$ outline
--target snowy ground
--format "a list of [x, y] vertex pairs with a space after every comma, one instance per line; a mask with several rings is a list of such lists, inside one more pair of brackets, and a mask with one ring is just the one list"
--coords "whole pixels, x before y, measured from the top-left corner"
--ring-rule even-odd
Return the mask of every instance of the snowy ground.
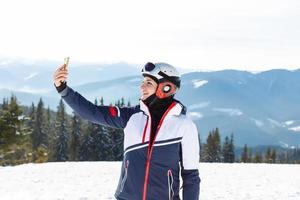
[[[120, 170], [120, 162], [68, 162], [64, 163], [28, 164], [12, 167], [0, 167], [0, 200], [6, 200], [97, 200], [114, 199], [113, 195], [117, 183]], [[300, 200], [300, 165], [284, 165], [252, 164], [216, 164], [200, 163], [199, 168], [202, 180], [200, 200]]]

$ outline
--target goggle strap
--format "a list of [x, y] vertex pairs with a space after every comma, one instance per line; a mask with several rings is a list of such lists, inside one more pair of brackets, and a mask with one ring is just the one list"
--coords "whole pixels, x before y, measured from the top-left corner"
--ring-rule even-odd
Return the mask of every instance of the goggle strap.
[[163, 72], [161, 71], [160, 70], [158, 74], [164, 78], [171, 82], [173, 82], [172, 78]]
[[174, 84], [179, 88], [181, 86], [176, 84], [178, 82], [178, 78], [176, 77], [171, 77], [164, 73], [165, 72], [159, 71], [159, 73], [157, 73], [168, 81], [173, 83]]

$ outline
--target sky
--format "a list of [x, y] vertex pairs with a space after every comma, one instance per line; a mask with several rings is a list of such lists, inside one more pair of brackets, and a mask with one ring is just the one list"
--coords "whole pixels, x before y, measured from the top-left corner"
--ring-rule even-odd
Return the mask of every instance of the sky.
[[204, 70], [236, 69], [240, 70], [259, 71], [277, 68], [282, 68], [291, 70], [300, 68], [300, 0], [294, 0], [194, 0], [186, 0], [182, 1], [170, 0], [153, 0], [149, 1], [141, 0], [86, 0], [82, 1], [52, 0], [12, 0], [6, 1], [0, 0], [0, 57], [9, 58], [18, 57], [34, 59], [61, 60], [66, 56], [70, 56], [72, 61], [105, 63], [124, 62], [138, 64], [150, 61], [155, 62], [167, 62], [181, 68]]

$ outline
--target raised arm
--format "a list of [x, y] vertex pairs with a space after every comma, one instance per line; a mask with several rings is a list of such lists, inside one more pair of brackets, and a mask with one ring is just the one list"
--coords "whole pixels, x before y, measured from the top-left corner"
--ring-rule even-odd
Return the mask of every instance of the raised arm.
[[85, 98], [77, 92], [67, 86], [66, 80], [68, 76], [68, 69], [65, 69], [63, 64], [62, 66], [58, 68], [55, 72], [53, 77], [54, 79], [54, 84], [57, 90], [62, 97], [65, 102], [80, 116], [84, 119], [99, 124], [101, 124], [117, 128], [124, 128], [131, 115], [135, 112], [136, 108], [135, 107], [127, 108], [121, 108], [114, 106], [98, 106], [92, 103]]

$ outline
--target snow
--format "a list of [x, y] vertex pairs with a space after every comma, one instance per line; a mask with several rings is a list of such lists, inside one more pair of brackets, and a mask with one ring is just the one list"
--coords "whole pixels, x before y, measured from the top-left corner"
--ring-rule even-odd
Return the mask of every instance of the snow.
[[192, 82], [194, 86], [194, 88], [198, 88], [208, 83], [208, 81], [206, 80], [202, 80], [194, 79], [196, 80], [192, 80]]
[[297, 127], [292, 127], [288, 129], [295, 132], [300, 132], [300, 126], [295, 126]]
[[271, 123], [271, 127], [273, 128], [282, 127], [284, 126], [279, 122], [273, 119], [269, 118], [267, 120]]
[[52, 90], [48, 89], [36, 89], [32, 88], [29, 86], [26, 85], [21, 88], [19, 89], [16, 89], [16, 91], [25, 92], [25, 93], [38, 94], [45, 94], [50, 92]]
[[190, 119], [192, 120], [196, 120], [202, 118], [203, 116], [201, 113], [197, 112], [188, 112], [187, 114]]
[[294, 125], [294, 127], [290, 127], [292, 125], [295, 124], [295, 121], [291, 120], [283, 122], [281, 122], [281, 123], [273, 119], [269, 118], [267, 119], [270, 123], [272, 128], [285, 127], [289, 127], [291, 128], [288, 128], [288, 130], [296, 132], [300, 132], [300, 126], [296, 126]]
[[213, 111], [216, 111], [226, 113], [230, 115], [231, 116], [239, 116], [243, 114], [243, 112], [241, 110], [233, 108], [213, 108]]
[[262, 127], [264, 125], [262, 121], [252, 118], [252, 119], [255, 123], [257, 127]]
[[[121, 162], [66, 162], [64, 163], [26, 164], [13, 167], [0, 167], [0, 194], [1, 200], [76, 200], [105, 200], [114, 199], [114, 193], [119, 177]], [[300, 200], [300, 180], [299, 165], [277, 164], [228, 164], [206, 163], [200, 163], [199, 168], [201, 180], [200, 191], [201, 200], [294, 200]]]
[[289, 145], [286, 143], [282, 141], [279, 141], [279, 144], [284, 148], [289, 148]]
[[31, 79], [39, 74], [38, 72], [34, 72], [32, 73], [28, 76], [24, 78], [24, 80], [28, 80]]
[[[21, 166], [0, 168], [0, 195], [2, 200], [28, 200], [37, 199], [48, 200], [61, 199], [59, 200], [68, 199], [73, 200], [78, 199], [82, 200], [99, 199], [114, 199], [113, 195], [117, 182], [120, 169], [120, 163], [118, 162], [71, 162], [67, 162], [65, 163], [28, 164], [22, 165]], [[18, 192], [14, 191], [18, 188]]]
[[293, 124], [295, 122], [292, 120], [290, 120], [283, 123], [288, 126], [289, 126]]
[[202, 103], [193, 104], [188, 107], [188, 110], [193, 110], [201, 108], [204, 108], [210, 105], [210, 102], [200, 102]]

